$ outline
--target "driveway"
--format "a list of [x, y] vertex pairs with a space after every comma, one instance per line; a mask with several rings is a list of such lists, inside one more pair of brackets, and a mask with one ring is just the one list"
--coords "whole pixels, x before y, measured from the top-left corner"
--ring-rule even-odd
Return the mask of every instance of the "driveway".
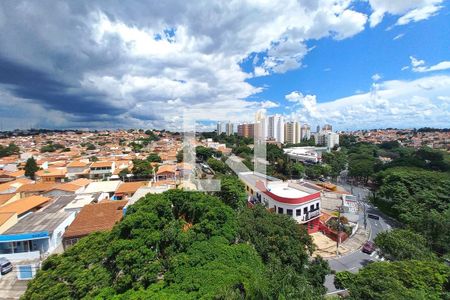
[[0, 300], [9, 299], [19, 299], [25, 292], [27, 287], [28, 281], [17, 280], [16, 271], [15, 267], [9, 274], [3, 275], [0, 279]]

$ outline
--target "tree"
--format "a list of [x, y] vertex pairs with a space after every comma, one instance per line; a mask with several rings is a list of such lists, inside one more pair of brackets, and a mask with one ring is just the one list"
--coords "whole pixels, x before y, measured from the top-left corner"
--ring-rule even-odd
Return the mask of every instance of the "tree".
[[208, 159], [208, 158], [212, 157], [213, 153], [212, 149], [202, 146], [197, 146], [195, 150], [196, 154], [196, 156], [202, 160], [203, 161], [207, 161]]
[[132, 173], [137, 177], [149, 177], [153, 175], [153, 169], [149, 162], [145, 160], [135, 159], [132, 160], [133, 164]]
[[13, 143], [10, 143], [9, 145], [5, 147], [2, 145], [0, 145], [0, 157], [10, 156], [11, 155], [15, 155], [19, 154], [20, 150], [18, 146]]
[[127, 175], [131, 173], [128, 168], [124, 168], [126, 169], [122, 169], [119, 173], [118, 176], [120, 177], [124, 180]]
[[337, 177], [345, 168], [347, 164], [347, 155], [342, 151], [333, 151], [328, 153], [326, 152], [322, 154], [322, 161], [331, 167], [331, 170], [330, 175], [333, 177]]
[[88, 143], [86, 147], [86, 150], [95, 150], [96, 148], [94, 144], [90, 143]]
[[222, 161], [211, 157], [207, 160], [207, 164], [216, 172], [218, 172], [224, 174], [229, 170], [228, 166], [223, 162]]
[[241, 209], [246, 206], [247, 200], [247, 196], [245, 192], [245, 188], [241, 181], [235, 176], [220, 176], [221, 183], [221, 187], [219, 191], [214, 194], [221, 199], [224, 203], [237, 210]]
[[38, 168], [35, 158], [34, 160], [34, 157], [29, 157], [31, 158], [27, 159], [26, 164], [24, 168], [25, 172], [25, 176], [26, 176], [34, 180], [35, 178], [35, 173], [39, 170], [39, 166]]
[[149, 154], [151, 155], [147, 156], [147, 161], [150, 162], [158, 162], [158, 163], [162, 162], [162, 160], [160, 156], [156, 153], [151, 153]]
[[380, 232], [375, 239], [375, 243], [380, 250], [381, 254], [391, 260], [403, 260], [412, 259], [421, 260], [434, 259], [435, 256], [428, 247], [426, 239], [420, 235], [410, 230], [400, 229], [395, 229], [391, 231]]
[[338, 288], [345, 288], [349, 290], [350, 295], [350, 299], [446, 299], [446, 289], [449, 282], [450, 272], [450, 268], [445, 264], [435, 261], [429, 261], [407, 260], [408, 261], [386, 262], [376, 262], [368, 265], [361, 269], [357, 274], [353, 274], [347, 271], [337, 273], [335, 279], [335, 283]]
[[91, 156], [90, 159], [91, 162], [97, 162], [99, 160], [98, 157], [95, 156]]
[[298, 163], [294, 163], [292, 166], [293, 173], [297, 176], [301, 178], [303, 177], [305, 172], [305, 168], [303, 164], [296, 162]]

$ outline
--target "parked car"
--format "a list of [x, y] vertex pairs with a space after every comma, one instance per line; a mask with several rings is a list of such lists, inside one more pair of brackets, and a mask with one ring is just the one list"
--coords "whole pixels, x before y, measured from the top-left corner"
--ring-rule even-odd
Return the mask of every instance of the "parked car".
[[0, 271], [1, 275], [4, 275], [12, 271], [13, 267], [13, 266], [9, 260], [3, 257], [0, 257]]
[[363, 245], [362, 250], [362, 252], [369, 254], [372, 254], [375, 250], [375, 244], [373, 242], [369, 241], [368, 241]]
[[367, 218], [376, 219], [374, 220], [378, 220], [381, 218], [377, 215], [371, 214], [366, 215], [369, 217]]

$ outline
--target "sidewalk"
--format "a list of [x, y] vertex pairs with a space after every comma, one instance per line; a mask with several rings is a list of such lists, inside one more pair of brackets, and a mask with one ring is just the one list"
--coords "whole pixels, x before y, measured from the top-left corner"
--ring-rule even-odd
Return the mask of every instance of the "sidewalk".
[[[359, 225], [357, 230], [354, 235], [350, 237], [340, 245], [339, 250], [339, 254], [340, 256], [348, 254], [357, 250], [368, 240], [369, 236], [369, 230], [365, 230], [363, 226]], [[316, 233], [311, 235], [315, 244], [316, 244], [318, 249], [313, 253], [313, 256], [317, 256], [319, 255], [325, 258], [329, 258], [329, 259], [337, 257], [336, 250], [336, 242], [330, 239], [321, 233]]]

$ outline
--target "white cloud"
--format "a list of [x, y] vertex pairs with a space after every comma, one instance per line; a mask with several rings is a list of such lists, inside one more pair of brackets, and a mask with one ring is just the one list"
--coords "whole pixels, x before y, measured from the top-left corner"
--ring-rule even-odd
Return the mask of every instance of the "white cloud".
[[372, 75], [371, 79], [374, 81], [378, 81], [383, 77], [379, 74], [377, 73], [373, 75]]
[[[450, 101], [448, 101], [450, 93], [450, 76], [430, 76], [411, 81], [393, 80], [373, 84], [371, 91], [347, 97], [324, 103], [310, 102], [308, 107], [302, 107], [297, 110], [297, 116], [312, 124], [322, 123], [329, 123], [340, 129], [397, 127], [401, 128], [426, 126], [443, 127], [448, 127], [448, 120], [450, 120]], [[289, 97], [293, 99], [302, 93], [296, 92]]]
[[[365, 14], [355, 10], [350, 0], [299, 0], [277, 1], [197, 2], [175, 1], [169, 5], [157, 5], [142, 1], [130, 1], [125, 11], [123, 4], [98, 2], [86, 0], [51, 3], [21, 0], [0, 2], [0, 58], [16, 66], [22, 66], [40, 78], [44, 78], [49, 86], [41, 87], [42, 91], [58, 91], [58, 95], [72, 95], [69, 100], [41, 93], [26, 98], [44, 110], [59, 111], [69, 126], [106, 126], [108, 117], [112, 125], [175, 127], [184, 108], [192, 108], [201, 119], [218, 120], [239, 120], [245, 114], [262, 106], [261, 102], [244, 100], [262, 91], [263, 87], [254, 86], [246, 81], [251, 77], [282, 73], [302, 67], [302, 59], [313, 49], [306, 46], [308, 41], [329, 37], [339, 40], [354, 36], [363, 30], [368, 18]], [[3, 87], [5, 91], [20, 99], [19, 89], [25, 90], [29, 84], [25, 75], [22, 83], [18, 81]], [[241, 69], [240, 63], [252, 57], [253, 70], [247, 73]], [[82, 108], [82, 113], [73, 112], [74, 107]], [[2, 98], [0, 104], [7, 104], [7, 98]]]
[[403, 37], [405, 35], [403, 33], [396, 35], [393, 39], [393, 40], [397, 40]]
[[385, 14], [389, 14], [397, 16], [400, 16], [395, 25], [405, 25], [411, 22], [416, 22], [427, 19], [435, 14], [442, 8], [441, 4], [443, 0], [368, 0], [373, 11], [369, 18], [371, 27], [374, 27], [382, 21]]
[[431, 66], [425, 66], [425, 61], [423, 60], [416, 59], [415, 57], [411, 56], [410, 55], [411, 65], [411, 69], [415, 72], [428, 72], [445, 70], [450, 69], [450, 61], [443, 61]]
[[261, 107], [265, 109], [274, 108], [281, 106], [278, 104], [280, 103], [276, 103], [272, 101], [269, 100], [261, 102]]

